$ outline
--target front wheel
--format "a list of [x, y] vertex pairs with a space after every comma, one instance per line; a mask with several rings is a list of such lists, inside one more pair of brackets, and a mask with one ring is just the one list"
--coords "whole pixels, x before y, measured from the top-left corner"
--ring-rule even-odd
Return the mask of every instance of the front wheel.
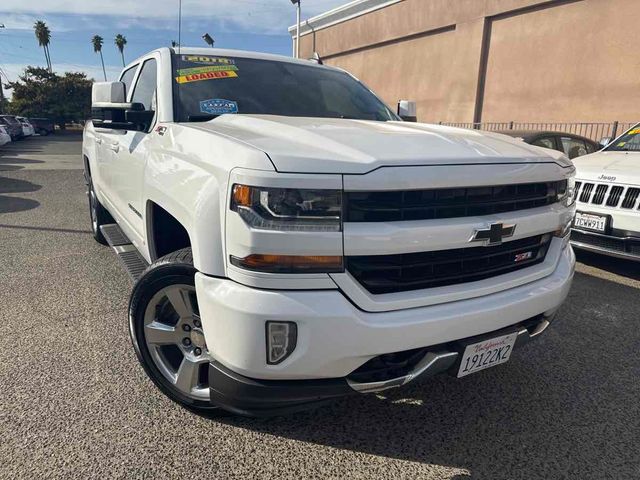
[[134, 287], [130, 300], [129, 311], [130, 335], [138, 358], [148, 376], [163, 393], [181, 405], [203, 413], [218, 409], [209, 402], [208, 368], [210, 359], [201, 323], [195, 289], [195, 269], [193, 265], [191, 249], [186, 248], [165, 256], [147, 268]]

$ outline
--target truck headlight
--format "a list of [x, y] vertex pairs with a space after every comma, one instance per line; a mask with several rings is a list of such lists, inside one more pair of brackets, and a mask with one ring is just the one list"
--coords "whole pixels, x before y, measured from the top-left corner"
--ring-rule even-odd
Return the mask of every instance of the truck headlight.
[[319, 190], [287, 188], [276, 188], [258, 187], [236, 184], [232, 188], [231, 210], [236, 211], [247, 224], [253, 228], [266, 230], [293, 231], [339, 232], [342, 228], [342, 193], [337, 190]]

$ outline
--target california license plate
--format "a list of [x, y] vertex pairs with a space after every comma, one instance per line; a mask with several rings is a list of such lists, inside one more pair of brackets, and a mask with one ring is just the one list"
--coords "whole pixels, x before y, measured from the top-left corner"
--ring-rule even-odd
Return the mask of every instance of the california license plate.
[[458, 373], [458, 378], [507, 362], [509, 359], [518, 334], [515, 332], [510, 334], [494, 338], [477, 343], [469, 345], [465, 348]]
[[600, 232], [606, 232], [607, 217], [603, 216], [580, 212], [576, 212], [576, 215], [574, 221], [574, 226], [578, 228], [583, 228]]

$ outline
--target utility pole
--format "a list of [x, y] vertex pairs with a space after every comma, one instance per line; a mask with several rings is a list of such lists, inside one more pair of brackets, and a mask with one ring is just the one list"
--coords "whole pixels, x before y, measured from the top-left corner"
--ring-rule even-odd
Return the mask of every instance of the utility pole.
[[[0, 113], [4, 113], [5, 103], [4, 88], [2, 82], [2, 74], [5, 72], [0, 72]], [[0, 29], [4, 29], [6, 25], [2, 24], [0, 24]], [[7, 80], [8, 82], [8, 77]]]
[[301, 14], [301, 0], [291, 0], [292, 4], [296, 5], [297, 9], [297, 20], [296, 35], [296, 39], [295, 58], [300, 58], [300, 36]]

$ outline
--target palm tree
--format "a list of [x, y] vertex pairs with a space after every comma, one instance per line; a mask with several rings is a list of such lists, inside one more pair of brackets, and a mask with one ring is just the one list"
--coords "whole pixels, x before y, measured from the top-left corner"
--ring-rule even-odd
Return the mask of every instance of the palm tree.
[[124, 52], [124, 48], [127, 43], [126, 37], [125, 37], [121, 34], [117, 34], [115, 38], [114, 42], [118, 49], [121, 54], [122, 59], [123, 67], [125, 66]]
[[47, 67], [50, 72], [52, 72], [52, 67], [49, 50], [49, 46], [51, 37], [51, 32], [44, 21], [37, 20], [34, 25], [35, 35], [37, 39], [39, 44], [44, 50]]
[[106, 72], [102, 52], [103, 39], [102, 37], [98, 35], [94, 35], [91, 40], [93, 47], [95, 53], [99, 53], [100, 55], [103, 71], [105, 81], [107, 81]]

